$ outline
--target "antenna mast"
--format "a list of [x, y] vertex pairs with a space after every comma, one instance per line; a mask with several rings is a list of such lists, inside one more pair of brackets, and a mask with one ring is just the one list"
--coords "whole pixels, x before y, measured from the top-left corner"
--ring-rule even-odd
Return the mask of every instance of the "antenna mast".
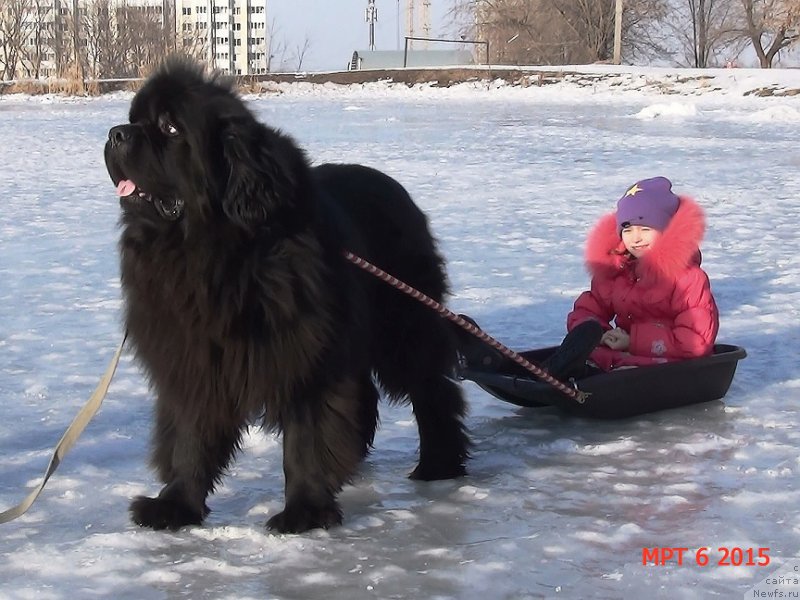
[[375, 5], [375, 0], [368, 0], [368, 5], [365, 12], [365, 19], [369, 26], [369, 50], [374, 51], [375, 49], [375, 38], [374, 25], [378, 18], [377, 9]]

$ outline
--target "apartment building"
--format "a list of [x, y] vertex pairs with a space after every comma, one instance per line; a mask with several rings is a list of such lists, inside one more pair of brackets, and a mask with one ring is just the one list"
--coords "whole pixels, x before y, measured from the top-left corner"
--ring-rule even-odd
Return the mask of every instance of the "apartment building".
[[[105, 43], [119, 51], [121, 37], [114, 38], [113, 33], [127, 32], [129, 36], [139, 34], [140, 39], [133, 43], [139, 53], [136, 64], [142, 62], [143, 44], [160, 45], [159, 50], [175, 51], [193, 55], [226, 74], [243, 75], [266, 73], [269, 65], [266, 19], [267, 0], [49, 0], [39, 3], [20, 3], [20, 14], [14, 16], [14, 24], [21, 32], [22, 42], [14, 55], [13, 73], [5, 73], [6, 78], [52, 77], [63, 71], [64, 64], [76, 64], [79, 55], [90, 77], [96, 70], [93, 65], [103, 53], [97, 45]], [[0, 76], [4, 74], [7, 57], [1, 52], [5, 46], [0, 39]], [[12, 30], [5, 22], [0, 32]]]
[[176, 19], [176, 30], [179, 42], [185, 47], [194, 47], [201, 45], [207, 62], [223, 72], [235, 75], [260, 74], [267, 72], [269, 63], [266, 21], [266, 0], [177, 0]]

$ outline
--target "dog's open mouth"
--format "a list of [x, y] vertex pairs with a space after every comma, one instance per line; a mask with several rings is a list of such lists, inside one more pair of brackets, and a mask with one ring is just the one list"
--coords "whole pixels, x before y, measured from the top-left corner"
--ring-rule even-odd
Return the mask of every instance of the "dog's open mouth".
[[134, 182], [128, 179], [123, 179], [118, 182], [116, 191], [118, 196], [122, 199], [137, 198], [143, 199], [149, 202], [153, 202], [153, 197], [151, 194], [147, 193], [140, 189], [138, 187]]
[[184, 208], [184, 202], [179, 198], [172, 198], [166, 199], [154, 196], [151, 194], [140, 189], [132, 180], [126, 179], [121, 179], [117, 184], [116, 192], [121, 201], [135, 201], [143, 200], [153, 205], [160, 216], [164, 219], [170, 221], [174, 221], [178, 219], [182, 216]]

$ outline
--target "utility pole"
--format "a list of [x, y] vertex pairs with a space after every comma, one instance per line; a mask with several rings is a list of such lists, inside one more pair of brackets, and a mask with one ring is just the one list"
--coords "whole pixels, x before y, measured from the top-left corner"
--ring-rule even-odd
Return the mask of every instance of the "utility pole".
[[378, 18], [377, 9], [375, 5], [375, 0], [368, 0], [368, 5], [365, 14], [365, 19], [369, 26], [369, 50], [374, 51], [375, 49], [375, 38], [374, 25]]
[[622, 26], [623, 4], [623, 0], [616, 0], [615, 9], [614, 45], [613, 54], [613, 63], [617, 65], [621, 64], [621, 44]]

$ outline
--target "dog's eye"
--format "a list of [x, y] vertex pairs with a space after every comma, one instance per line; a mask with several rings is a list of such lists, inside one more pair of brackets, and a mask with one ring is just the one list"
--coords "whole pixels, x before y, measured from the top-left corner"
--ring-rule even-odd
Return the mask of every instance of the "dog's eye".
[[179, 131], [175, 125], [166, 117], [161, 117], [159, 120], [159, 127], [162, 132], [166, 135], [172, 137], [179, 135]]

